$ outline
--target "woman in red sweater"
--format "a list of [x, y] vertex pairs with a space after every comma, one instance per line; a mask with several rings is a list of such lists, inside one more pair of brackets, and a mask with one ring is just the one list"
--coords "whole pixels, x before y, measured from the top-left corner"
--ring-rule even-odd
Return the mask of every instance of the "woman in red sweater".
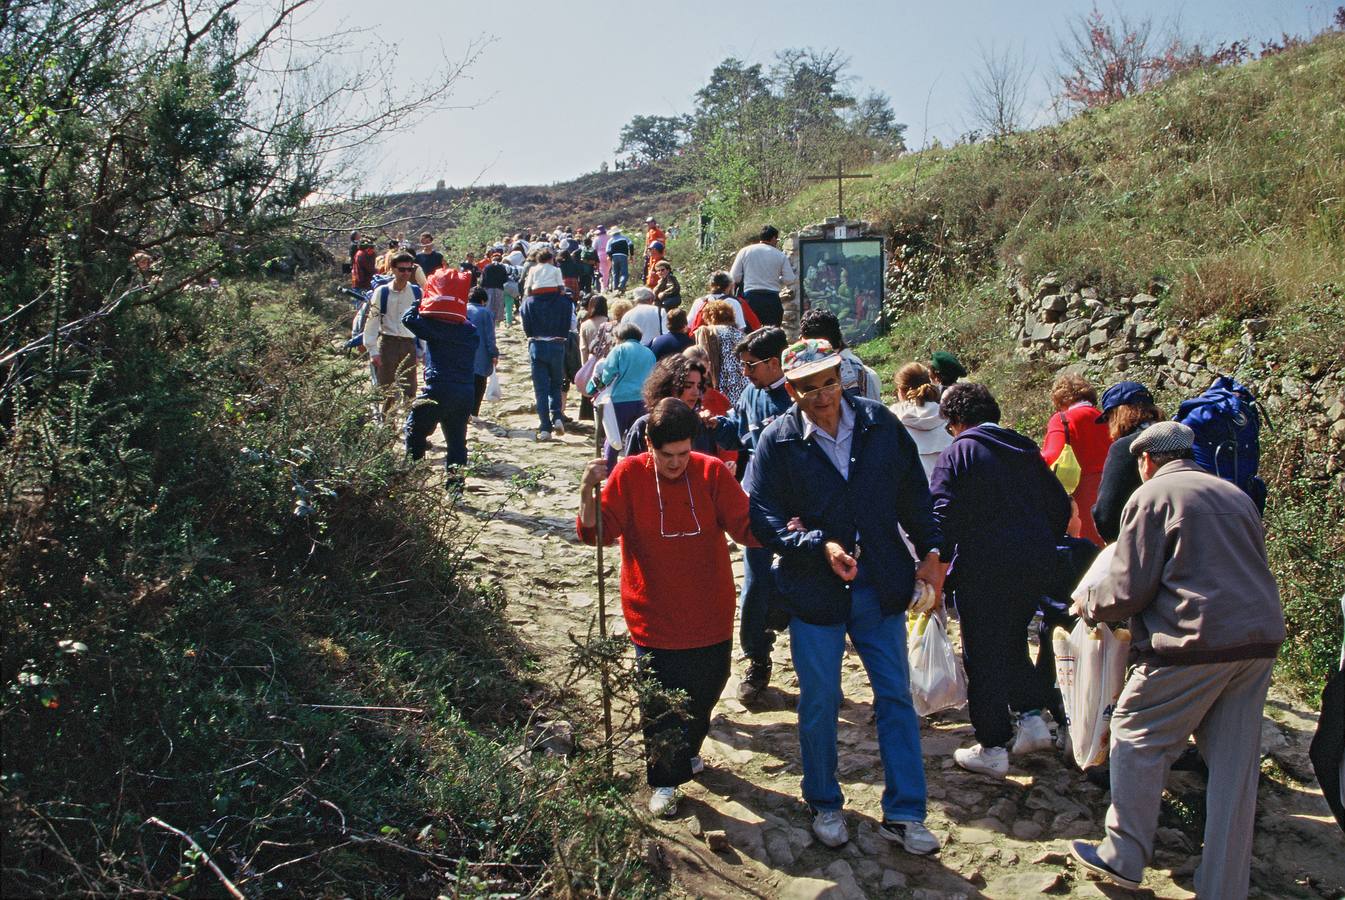
[[1081, 526], [1080, 536], [1099, 546], [1104, 544], [1092, 517], [1092, 509], [1097, 497], [1100, 480], [1112, 439], [1107, 425], [1097, 405], [1098, 396], [1095, 388], [1079, 374], [1066, 374], [1059, 377], [1052, 388], [1051, 397], [1056, 411], [1048, 424], [1041, 451], [1048, 466], [1054, 464], [1067, 443], [1073, 448], [1082, 472], [1079, 483], [1072, 496], [1078, 507]]
[[[747, 496], [722, 461], [690, 450], [699, 419], [683, 401], [670, 397], [659, 401], [647, 419], [648, 452], [626, 457], [616, 466], [601, 493], [604, 544], [621, 541], [621, 594], [623, 611], [641, 670], [660, 685], [659, 696], [640, 699], [651, 813], [667, 817], [676, 813], [677, 787], [702, 769], [699, 755], [713, 708], [729, 677], [736, 593], [725, 534], [744, 545], [759, 546], [750, 533]], [[591, 461], [583, 478], [577, 528], [581, 541], [596, 544], [597, 503], [593, 491], [607, 476], [604, 460]], [[684, 691], [689, 700], [682, 709], [673, 708], [665, 694], [672, 691]], [[689, 566], [697, 575], [688, 579]]]

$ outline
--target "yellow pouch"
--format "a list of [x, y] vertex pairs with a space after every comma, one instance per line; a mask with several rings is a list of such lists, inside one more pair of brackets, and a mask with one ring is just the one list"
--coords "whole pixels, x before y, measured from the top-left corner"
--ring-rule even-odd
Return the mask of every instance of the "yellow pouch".
[[1072, 496], [1080, 483], [1082, 472], [1081, 466], [1075, 453], [1070, 443], [1068, 420], [1062, 412], [1061, 419], [1065, 429], [1066, 443], [1058, 457], [1050, 467], [1063, 486], [1067, 494]]

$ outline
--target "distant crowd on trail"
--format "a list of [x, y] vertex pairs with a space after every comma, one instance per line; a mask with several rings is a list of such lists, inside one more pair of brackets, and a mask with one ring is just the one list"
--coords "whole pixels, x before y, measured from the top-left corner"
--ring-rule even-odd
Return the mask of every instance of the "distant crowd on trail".
[[[640, 700], [651, 813], [675, 815], [681, 786], [706, 768], [700, 749], [732, 671], [735, 615], [741, 667], [736, 697], [752, 709], [770, 692], [775, 638], [787, 630], [797, 689], [803, 791], [818, 841], [837, 848], [850, 838], [836, 769], [842, 657], [849, 640], [869, 675], [884, 782], [880, 835], [915, 854], [936, 853], [941, 842], [928, 828], [919, 717], [966, 704], [976, 743], [953, 752], [955, 765], [988, 778], [1007, 778], [1013, 757], [1057, 749], [1112, 793], [1102, 842], [1072, 842], [1076, 863], [1118, 886], [1137, 887], [1151, 859], [1166, 772], [1174, 765], [1208, 772], [1204, 853], [1195, 881], [1201, 897], [1247, 897], [1263, 706], [1285, 625], [1260, 522], [1266, 490], [1257, 473], [1259, 415], [1249, 390], [1225, 377], [1167, 418], [1143, 383], [1122, 380], [1103, 391], [1069, 369], [1055, 381], [1042, 443], [1004, 425], [995, 396], [945, 350], [897, 369], [893, 405], [883, 406], [881, 378], [845, 344], [837, 317], [825, 308], [804, 310], [797, 341], [783, 331], [781, 294], [798, 280], [769, 225], [691, 300], [666, 256], [666, 233], [651, 217], [638, 241], [614, 226], [517, 235], [453, 264], [422, 234], [418, 252], [352, 237], [352, 286], [366, 291], [351, 343], [368, 347], [372, 377], [411, 405], [403, 431], [409, 456], [419, 459], [435, 426], [444, 430], [451, 493], [465, 490], [467, 430], [486, 396], [498, 396], [496, 328], [522, 324], [541, 443], [592, 430], [597, 457], [583, 471], [576, 528], [581, 542], [620, 544], [622, 607], [639, 668], [663, 689]], [[744, 548], [744, 579], [735, 584], [729, 540]], [[947, 633], [951, 618], [958, 622], [960, 654]], [[425, 386], [416, 394], [417, 359], [423, 359]], [[642, 269], [632, 290], [632, 259]]]

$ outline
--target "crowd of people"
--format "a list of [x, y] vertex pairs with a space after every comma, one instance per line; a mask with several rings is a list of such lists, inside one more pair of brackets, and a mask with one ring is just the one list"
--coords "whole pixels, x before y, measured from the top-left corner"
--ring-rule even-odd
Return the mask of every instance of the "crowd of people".
[[[423, 235], [419, 254], [392, 245], [378, 258], [370, 241], [352, 239], [352, 286], [373, 288], [362, 333], [376, 380], [413, 400], [405, 431], [408, 454], [419, 458], [436, 424], [449, 445], [450, 488], [462, 489], [468, 426], [498, 361], [496, 327], [523, 327], [541, 443], [566, 434], [570, 394], [580, 394], [578, 417], [593, 420], [597, 454], [582, 475], [576, 529], [581, 542], [620, 544], [622, 607], [639, 666], [660, 688], [640, 701], [652, 814], [672, 815], [682, 786], [704, 769], [700, 748], [733, 668], [735, 611], [742, 669], [736, 696], [751, 707], [770, 688], [774, 640], [787, 630], [797, 687], [802, 790], [818, 840], [833, 848], [849, 840], [836, 766], [842, 654], [851, 642], [868, 672], [884, 778], [880, 835], [919, 855], [936, 852], [940, 841], [925, 827], [927, 786], [906, 650], [907, 612], [957, 616], [974, 743], [953, 753], [957, 767], [1003, 780], [1014, 756], [1066, 748], [1070, 739], [1047, 636], [1055, 626], [1130, 621], [1137, 663], [1115, 709], [1109, 771], [1090, 773], [1113, 788], [1104, 842], [1071, 845], [1078, 863], [1121, 886], [1137, 886], [1152, 855], [1163, 777], [1193, 735], [1209, 775], [1204, 861], [1195, 878], [1201, 896], [1240, 897], [1247, 893], [1261, 709], [1284, 627], [1257, 506], [1242, 489], [1193, 463], [1194, 431], [1167, 419], [1144, 384], [1123, 380], [1101, 392], [1077, 373], [1057, 378], [1042, 442], [1002, 424], [997, 398], [944, 350], [896, 370], [893, 405], [883, 406], [880, 376], [845, 345], [837, 317], [825, 308], [804, 311], [797, 341], [783, 331], [781, 293], [797, 280], [770, 226], [689, 303], [667, 257], [664, 231], [650, 218], [640, 252], [618, 227], [517, 236], [454, 266]], [[449, 322], [421, 309], [439, 274], [451, 269], [472, 279], [467, 317]], [[1079, 601], [1074, 587], [1103, 546], [1115, 553], [1106, 578]], [[729, 542], [744, 549], [744, 579], [735, 585]], [[424, 386], [416, 396], [416, 353], [425, 355]], [[637, 254], [643, 277], [626, 296]], [[382, 268], [392, 280], [374, 289]]]

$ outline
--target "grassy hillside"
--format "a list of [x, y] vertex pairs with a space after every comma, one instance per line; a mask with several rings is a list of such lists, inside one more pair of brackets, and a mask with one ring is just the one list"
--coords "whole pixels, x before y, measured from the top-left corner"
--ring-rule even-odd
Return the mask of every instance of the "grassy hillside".
[[[1345, 512], [1336, 480], [1342, 472], [1342, 380], [1345, 376], [1345, 35], [1329, 34], [1300, 49], [1237, 67], [1196, 72], [1136, 98], [1080, 115], [1063, 124], [995, 142], [925, 151], [873, 170], [874, 178], [847, 185], [847, 213], [870, 221], [888, 236], [892, 250], [885, 313], [891, 329], [859, 352], [886, 373], [939, 347], [952, 350], [1000, 396], [1011, 424], [1038, 438], [1045, 428], [1049, 383], [1064, 364], [1080, 366], [1101, 385], [1121, 377], [1110, 359], [1033, 359], [1018, 347], [1011, 283], [1030, 285], [1051, 272], [1062, 282], [1093, 286], [1104, 300], [1145, 291], [1160, 297], [1159, 321], [1261, 391], [1278, 412], [1266, 437], [1263, 472], [1271, 482], [1270, 546], [1292, 627], [1283, 663], [1310, 686], [1320, 680], [1338, 653], [1341, 635], [1338, 596], [1345, 579]], [[672, 259], [684, 260], [684, 280], [696, 285], [766, 220], [788, 231], [834, 214], [835, 187], [824, 182], [783, 206], [750, 212], [715, 253], [697, 255], [687, 239], [671, 248]], [[1239, 354], [1243, 323], [1255, 318], [1255, 353]], [[1159, 399], [1171, 411], [1184, 394], [1169, 387]], [[1156, 370], [1131, 370], [1126, 377], [1152, 377]]]
[[328, 211], [333, 220], [347, 214], [353, 228], [397, 220], [395, 228], [374, 230], [375, 236], [387, 231], [418, 232], [424, 228], [441, 235], [456, 224], [464, 209], [476, 201], [496, 200], [506, 208], [509, 232], [549, 230], [561, 224], [594, 227], [600, 224], [623, 226], [629, 233], [641, 227], [646, 216], [653, 215], [665, 221], [695, 202], [695, 197], [675, 161], [648, 165], [639, 169], [587, 174], [575, 179], [550, 185], [524, 186], [491, 185], [389, 195]]

